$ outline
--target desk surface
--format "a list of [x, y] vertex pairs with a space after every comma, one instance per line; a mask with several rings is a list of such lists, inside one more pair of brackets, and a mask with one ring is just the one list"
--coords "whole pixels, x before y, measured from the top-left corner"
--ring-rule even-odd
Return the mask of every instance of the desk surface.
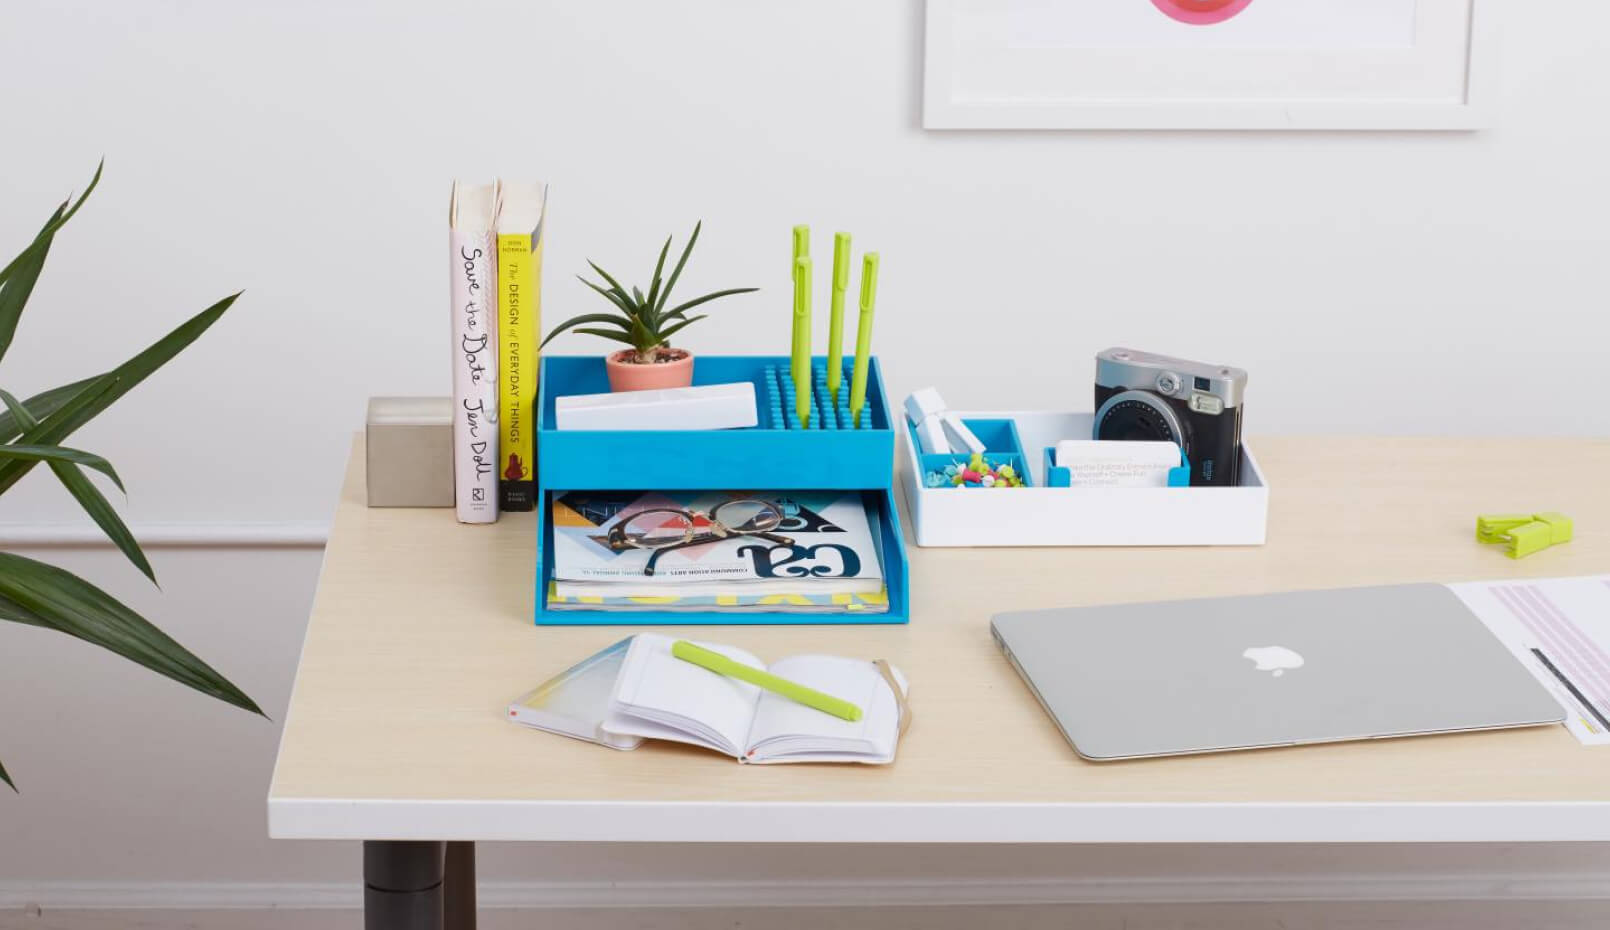
[[[450, 509], [372, 510], [364, 507], [362, 445], [355, 447], [334, 521], [268, 800], [270, 835], [295, 838], [800, 842], [1262, 842], [1610, 840], [1610, 748], [1581, 747], [1562, 727], [1367, 742], [1113, 763], [1087, 763], [1077, 757], [991, 642], [988, 619], [1000, 610], [1397, 582], [1571, 575], [1610, 572], [1610, 441], [1345, 439], [1287, 437], [1253, 442], [1272, 487], [1268, 545], [1244, 548], [911, 550], [912, 620], [909, 626], [685, 627], [686, 632], [743, 646], [766, 659], [807, 651], [889, 658], [910, 675], [916, 720], [893, 766], [744, 766], [707, 751], [653, 742], [627, 754], [510, 725], [502, 715], [508, 700], [630, 631], [630, 627], [540, 628], [531, 624], [535, 538], [530, 514], [508, 515], [492, 526], [460, 526]], [[1575, 542], [1516, 562], [1471, 539], [1474, 513], [1534, 509], [1564, 510], [1578, 520]]]

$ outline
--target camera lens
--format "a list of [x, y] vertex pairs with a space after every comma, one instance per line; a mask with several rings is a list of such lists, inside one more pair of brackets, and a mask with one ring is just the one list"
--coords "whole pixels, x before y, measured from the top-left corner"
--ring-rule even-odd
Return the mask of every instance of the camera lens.
[[1168, 424], [1154, 407], [1136, 402], [1125, 402], [1111, 408], [1101, 425], [1101, 439], [1135, 441], [1178, 441]]

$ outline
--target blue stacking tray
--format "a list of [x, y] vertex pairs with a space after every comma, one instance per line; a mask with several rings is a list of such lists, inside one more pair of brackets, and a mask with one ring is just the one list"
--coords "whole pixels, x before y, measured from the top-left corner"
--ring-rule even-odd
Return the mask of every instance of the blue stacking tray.
[[[541, 359], [537, 404], [537, 493], [538, 531], [535, 620], [540, 625], [743, 624], [847, 624], [902, 623], [909, 621], [908, 566], [894, 491], [895, 432], [878, 359], [870, 359], [866, 401], [859, 429], [852, 422], [848, 411], [849, 367], [846, 363], [837, 410], [829, 403], [825, 357], [813, 358], [813, 411], [807, 428], [797, 418], [788, 356], [701, 356], [695, 360], [694, 385], [749, 381], [755, 386], [758, 425], [747, 429], [692, 431], [557, 430], [555, 426], [556, 397], [609, 391], [603, 360], [597, 356], [548, 356]], [[548, 610], [546, 597], [552, 577], [550, 498], [554, 491], [661, 490], [750, 490], [859, 490], [879, 521], [882, 566], [889, 601], [886, 613], [810, 614], [727, 612]]]

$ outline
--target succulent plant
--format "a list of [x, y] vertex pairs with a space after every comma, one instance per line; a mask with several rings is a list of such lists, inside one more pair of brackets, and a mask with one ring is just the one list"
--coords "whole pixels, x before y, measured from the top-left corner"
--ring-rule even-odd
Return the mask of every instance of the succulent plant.
[[687, 311], [718, 298], [757, 291], [751, 287], [719, 290], [666, 309], [670, 294], [686, 264], [702, 227], [702, 221], [697, 224], [668, 279], [661, 279], [673, 237], [668, 237], [659, 256], [647, 295], [635, 286], [628, 290], [598, 264], [589, 260], [588, 264], [608, 283], [607, 287], [579, 276], [584, 283], [610, 301], [616, 312], [582, 314], [561, 323], [543, 340], [543, 346], [561, 333], [572, 330], [626, 344], [635, 350], [635, 355], [627, 360], [640, 364], [653, 364], [660, 348], [669, 348], [669, 338], [688, 326], [706, 318], [706, 313], [689, 317]]

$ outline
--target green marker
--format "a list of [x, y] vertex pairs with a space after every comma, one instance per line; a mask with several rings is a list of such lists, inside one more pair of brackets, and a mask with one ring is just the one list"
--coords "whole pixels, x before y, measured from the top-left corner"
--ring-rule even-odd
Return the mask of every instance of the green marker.
[[701, 647], [687, 641], [679, 640], [672, 643], [671, 651], [673, 656], [721, 675], [741, 680], [804, 705], [844, 720], [854, 722], [862, 719], [863, 711], [857, 705], [736, 661], [724, 655]]
[[792, 362], [791, 366], [796, 395], [796, 413], [803, 427], [809, 427], [812, 391], [811, 386], [811, 258], [802, 257], [795, 260]]
[[834, 235], [833, 271], [830, 310], [829, 341], [827, 353], [827, 383], [834, 407], [838, 406], [842, 376], [843, 302], [850, 278], [851, 238], [848, 233], [840, 232]]
[[879, 263], [879, 253], [869, 251], [864, 257], [861, 284], [856, 351], [853, 370], [849, 405], [853, 426], [859, 429], [861, 412], [864, 406]]

